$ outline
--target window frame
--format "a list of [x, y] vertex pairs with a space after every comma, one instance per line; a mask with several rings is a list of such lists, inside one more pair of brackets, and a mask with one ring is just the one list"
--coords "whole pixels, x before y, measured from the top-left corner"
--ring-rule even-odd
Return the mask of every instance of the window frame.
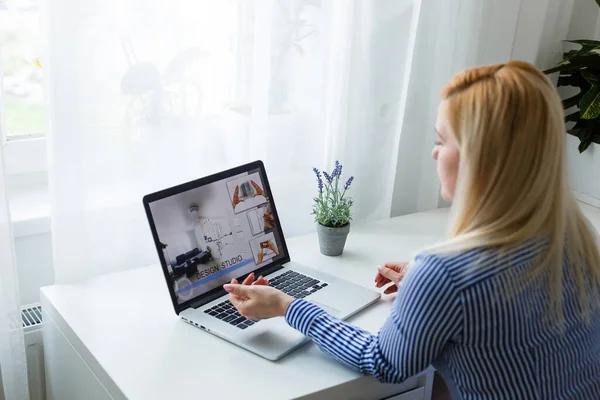
[[47, 158], [46, 145], [47, 141], [45, 135], [41, 133], [40, 134], [22, 135], [15, 137], [10, 137], [6, 138], [3, 133], [3, 149], [6, 174], [10, 176], [16, 175], [35, 174], [42, 172], [47, 172]]
[[[5, 174], [9, 176], [28, 174], [36, 174], [42, 172], [47, 172], [46, 136], [44, 132], [29, 134], [14, 135], [8, 136], [3, 122], [4, 118], [3, 83], [2, 74], [0, 74], [0, 145], [2, 146]], [[2, 61], [0, 58], [0, 71]]]
[[47, 169], [46, 133], [42, 132], [22, 134], [9, 135], [5, 125], [4, 79], [2, 66], [3, 60], [0, 52], [0, 146], [2, 146], [2, 158], [4, 162], [5, 174], [10, 178], [9, 181], [17, 182], [21, 180], [21, 176], [25, 181], [29, 181], [28, 177], [32, 177], [41, 173], [47, 173]]

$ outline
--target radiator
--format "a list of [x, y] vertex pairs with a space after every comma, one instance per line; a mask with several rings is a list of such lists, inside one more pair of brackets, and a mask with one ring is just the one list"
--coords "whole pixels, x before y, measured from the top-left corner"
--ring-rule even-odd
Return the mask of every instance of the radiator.
[[22, 307], [21, 313], [26, 350], [28, 377], [30, 400], [46, 400], [45, 373], [42, 328], [42, 316], [41, 305], [37, 304], [34, 304]]

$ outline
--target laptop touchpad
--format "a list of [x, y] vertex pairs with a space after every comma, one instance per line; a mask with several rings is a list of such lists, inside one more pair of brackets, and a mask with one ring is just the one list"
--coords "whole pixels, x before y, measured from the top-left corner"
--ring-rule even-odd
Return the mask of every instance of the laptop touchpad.
[[307, 301], [321, 308], [329, 314], [335, 317], [340, 315], [340, 311], [324, 304], [316, 301], [310, 300]]

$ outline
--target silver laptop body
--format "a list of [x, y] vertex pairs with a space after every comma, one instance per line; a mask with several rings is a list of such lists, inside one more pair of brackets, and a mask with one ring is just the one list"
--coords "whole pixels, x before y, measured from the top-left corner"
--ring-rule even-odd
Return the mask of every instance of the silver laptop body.
[[143, 202], [175, 312], [187, 323], [220, 337], [269, 360], [278, 360], [307, 341], [306, 337], [289, 326], [282, 317], [258, 321], [249, 321], [242, 317], [229, 302], [222, 285], [236, 278], [240, 281], [252, 272], [266, 277], [272, 285], [293, 296], [317, 304], [335, 317], [346, 319], [380, 299], [379, 293], [294, 262], [290, 258], [273, 199], [263, 163], [257, 161], [242, 166], [145, 196]]

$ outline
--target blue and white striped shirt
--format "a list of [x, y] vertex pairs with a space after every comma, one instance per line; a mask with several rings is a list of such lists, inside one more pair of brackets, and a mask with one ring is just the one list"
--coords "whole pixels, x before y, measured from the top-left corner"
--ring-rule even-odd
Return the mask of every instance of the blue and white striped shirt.
[[[401, 283], [391, 313], [378, 335], [373, 335], [334, 318], [315, 305], [303, 300], [295, 300], [287, 310], [286, 319], [289, 324], [311, 338], [323, 351], [362, 373], [373, 375], [382, 382], [399, 383], [417, 374], [433, 363], [443, 363], [450, 375], [443, 378], [451, 381], [463, 399], [600, 399], [600, 308], [593, 311], [589, 324], [580, 317], [576, 282], [566, 276], [564, 282], [563, 296], [565, 315], [564, 334], [559, 328], [547, 323], [548, 312], [546, 291], [539, 281], [521, 291], [510, 290], [513, 281], [536, 265], [540, 249], [530, 244], [503, 255], [482, 250], [474, 250], [452, 256], [420, 255]], [[576, 267], [565, 264], [565, 270]]]

